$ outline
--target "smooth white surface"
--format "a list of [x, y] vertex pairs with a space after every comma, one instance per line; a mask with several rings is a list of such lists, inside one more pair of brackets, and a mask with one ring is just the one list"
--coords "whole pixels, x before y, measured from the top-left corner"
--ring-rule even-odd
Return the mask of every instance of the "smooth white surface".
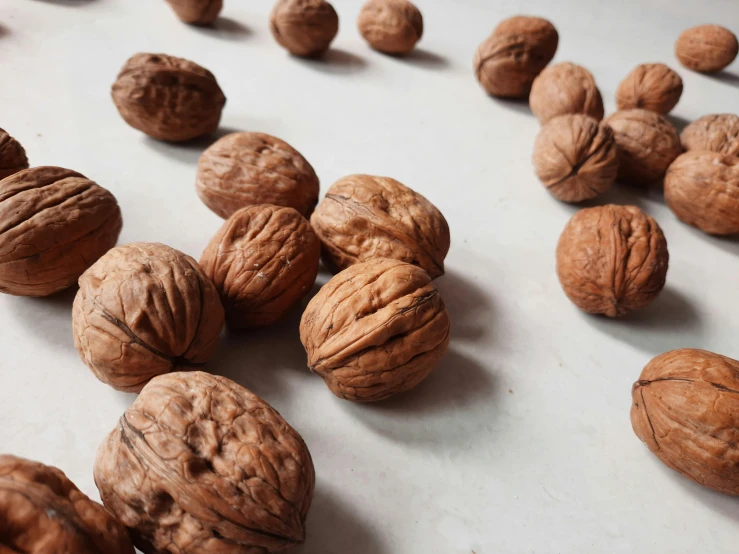
[[[738, 110], [739, 62], [717, 79], [682, 70], [672, 55], [674, 41], [682, 29], [703, 22], [739, 23], [739, 4], [729, 0], [658, 0], [418, 1], [427, 25], [419, 51], [404, 61], [383, 56], [367, 48], [354, 26], [359, 0], [335, 0], [342, 27], [326, 62], [294, 60], [273, 42], [267, 23], [271, 2], [229, 0], [216, 29], [191, 28], [177, 21], [163, 0], [0, 0], [0, 124], [23, 143], [33, 165], [60, 165], [78, 170], [113, 191], [122, 206], [125, 224], [120, 241], [161, 241], [197, 257], [221, 222], [194, 195], [195, 165], [208, 140], [180, 146], [153, 141], [125, 125], [110, 100], [109, 88], [125, 59], [138, 51], [164, 52], [192, 59], [213, 71], [228, 97], [222, 130], [255, 130], [277, 135], [297, 147], [317, 169], [324, 191], [335, 179], [353, 172], [394, 176], [424, 194], [446, 214], [454, 237], [446, 276], [438, 280], [454, 324], [451, 351], [436, 372], [417, 390], [378, 405], [354, 405], [334, 398], [319, 377], [309, 374], [297, 332], [300, 309], [278, 327], [243, 338], [226, 338], [208, 369], [235, 379], [270, 401], [306, 439], [317, 469], [317, 492], [308, 520], [308, 542], [294, 552], [317, 554], [465, 554], [581, 552], [669, 553], [736, 552], [739, 516], [738, 500], [707, 491], [663, 467], [634, 436], [629, 422], [630, 386], [652, 356], [677, 347], [702, 347], [739, 359], [736, 310], [739, 243], [708, 237], [676, 221], [658, 195], [617, 187], [606, 200], [637, 204], [657, 219], [667, 235], [671, 257], [667, 288], [651, 308], [618, 322], [583, 315], [565, 298], [553, 270], [557, 237], [574, 209], [549, 197], [532, 172], [529, 155], [539, 126], [524, 103], [494, 101], [481, 91], [471, 70], [473, 51], [501, 18], [523, 12], [549, 17], [561, 33], [556, 60], [580, 63], [593, 71], [610, 113], [617, 83], [639, 62], [662, 61], [680, 71], [686, 90], [674, 114], [678, 123], [709, 113]], [[46, 300], [0, 296], [0, 449], [61, 467], [86, 493], [97, 498], [91, 470], [97, 446], [135, 396], [119, 393], [98, 382], [80, 361], [71, 341], [71, 293]]]

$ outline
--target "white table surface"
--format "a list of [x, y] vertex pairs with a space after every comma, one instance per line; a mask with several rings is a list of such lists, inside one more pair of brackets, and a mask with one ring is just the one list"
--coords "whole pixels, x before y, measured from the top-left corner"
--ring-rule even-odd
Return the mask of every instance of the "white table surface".
[[[737, 321], [739, 242], [710, 238], [678, 222], [657, 194], [617, 187], [606, 200], [639, 205], [658, 220], [668, 238], [670, 257], [667, 288], [650, 308], [617, 322], [581, 314], [562, 294], [553, 268], [556, 238], [575, 209], [550, 198], [533, 174], [529, 156], [539, 126], [524, 103], [493, 101], [478, 86], [471, 69], [474, 50], [500, 19], [522, 12], [549, 17], [561, 33], [556, 60], [580, 63], [593, 71], [610, 113], [617, 84], [639, 62], [662, 61], [678, 70], [686, 85], [674, 117], [679, 125], [705, 114], [738, 110], [739, 61], [718, 79], [683, 70], [673, 57], [673, 43], [682, 29], [705, 21], [739, 25], [739, 4], [730, 0], [653, 0], [419, 1], [427, 29], [419, 50], [405, 61], [371, 52], [355, 29], [359, 0], [335, 0], [342, 27], [326, 62], [291, 59], [272, 39], [267, 24], [271, 1], [228, 0], [216, 29], [191, 28], [177, 21], [163, 0], [0, 0], [0, 125], [22, 142], [33, 165], [58, 165], [76, 169], [114, 192], [125, 214], [121, 242], [160, 241], [197, 257], [221, 222], [194, 194], [195, 162], [208, 141], [178, 146], [154, 141], [125, 125], [112, 104], [108, 90], [125, 59], [139, 51], [163, 52], [192, 59], [213, 71], [228, 98], [221, 129], [263, 131], [285, 139], [307, 156], [322, 180], [322, 190], [346, 173], [389, 175], [422, 192], [446, 214], [453, 236], [447, 275], [437, 281], [453, 321], [451, 349], [439, 368], [417, 390], [377, 405], [356, 405], [334, 398], [320, 378], [308, 372], [297, 331], [300, 309], [279, 326], [241, 338], [225, 338], [208, 370], [229, 376], [268, 400], [305, 437], [318, 471], [316, 495], [307, 521], [308, 539], [296, 552], [307, 554], [460, 554], [605, 552], [646, 553], [737, 552], [739, 501], [701, 488], [662, 466], [634, 436], [629, 422], [630, 386], [652, 356], [677, 347], [700, 347], [738, 358]], [[134, 397], [102, 385], [79, 360], [71, 339], [71, 292], [47, 300], [0, 296], [0, 450], [57, 465], [88, 495], [98, 499], [91, 472], [96, 448]]]

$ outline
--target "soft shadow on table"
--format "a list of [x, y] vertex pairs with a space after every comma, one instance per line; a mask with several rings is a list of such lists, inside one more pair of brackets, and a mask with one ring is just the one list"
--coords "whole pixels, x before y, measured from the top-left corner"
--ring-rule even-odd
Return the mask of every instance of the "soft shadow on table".
[[661, 182], [643, 186], [632, 185], [616, 182], [612, 186], [608, 191], [592, 199], [577, 203], [565, 203], [557, 201], [553, 196], [553, 202], [557, 202], [572, 214], [582, 209], [610, 204], [635, 206], [648, 213], [650, 204], [664, 204], [663, 188]]
[[526, 115], [533, 116], [532, 112], [529, 105], [528, 99], [510, 99], [500, 98], [490, 95], [489, 97], [494, 103], [503, 108], [508, 110]]
[[428, 69], [443, 69], [449, 66], [450, 64], [449, 60], [441, 55], [423, 48], [416, 48], [409, 53], [404, 55], [385, 55], [388, 57], [399, 61], [400, 62]]
[[734, 87], [739, 87], [739, 75], [733, 72], [723, 70], [723, 71], [713, 74], [708, 75], [715, 80], [719, 81]]
[[1, 38], [10, 34], [10, 29], [2, 24], [0, 22], [0, 38]]
[[667, 114], [666, 118], [676, 129], [678, 133], [682, 133], [685, 127], [692, 122], [680, 116], [672, 114]]
[[367, 63], [365, 59], [345, 50], [331, 47], [323, 56], [316, 58], [304, 58], [295, 56], [291, 56], [291, 58], [304, 65], [320, 72], [332, 74], [351, 74], [362, 70], [366, 67]]
[[238, 21], [227, 17], [219, 17], [216, 21], [209, 25], [191, 25], [192, 29], [197, 32], [204, 35], [225, 40], [234, 41], [240, 41], [246, 39], [255, 32], [250, 28]]
[[706, 242], [706, 243], [716, 247], [732, 255], [739, 256], [739, 235], [730, 235], [724, 236], [710, 235], [696, 228], [686, 224], [685, 226], [688, 231]]
[[64, 6], [79, 6], [89, 4], [97, 0], [35, 0], [35, 1], [52, 4]]
[[13, 297], [9, 299], [10, 309], [21, 325], [37, 334], [50, 344], [73, 351], [74, 347], [72, 332], [72, 306], [77, 290], [76, 286], [48, 297], [41, 298], [21, 297]]
[[451, 323], [451, 335], [452, 341], [489, 341], [495, 334], [494, 316], [492, 302], [490, 298], [473, 279], [468, 278], [457, 271], [447, 269], [445, 275], [437, 279], [435, 283], [444, 301]]
[[224, 126], [222, 126], [214, 133], [195, 138], [189, 141], [181, 142], [168, 142], [159, 140], [146, 136], [142, 137], [145, 145], [156, 152], [164, 155], [178, 161], [193, 165], [197, 164], [198, 160], [205, 149], [221, 138], [229, 134], [240, 131], [240, 130]]

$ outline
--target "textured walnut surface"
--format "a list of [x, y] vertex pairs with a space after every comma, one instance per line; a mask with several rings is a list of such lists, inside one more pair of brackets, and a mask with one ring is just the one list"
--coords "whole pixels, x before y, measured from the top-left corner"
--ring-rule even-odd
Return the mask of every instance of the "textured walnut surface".
[[213, 23], [217, 18], [223, 6], [223, 0], [167, 0], [180, 20], [187, 23], [203, 25]]
[[270, 16], [270, 29], [275, 40], [293, 55], [304, 57], [317, 57], [326, 52], [338, 32], [339, 24], [338, 15], [332, 5], [324, 0], [278, 0], [273, 9]]
[[675, 54], [679, 61], [687, 68], [700, 72], [711, 73], [720, 71], [733, 62], [739, 52], [739, 43], [736, 36], [729, 29], [716, 25], [702, 25], [685, 30], [679, 37], [675, 46]]
[[679, 137], [685, 150], [706, 150], [739, 157], [739, 116], [732, 114], [716, 114], [704, 116], [686, 126]]
[[104, 504], [130, 531], [136, 546], [146, 554], [262, 554], [279, 551], [303, 542], [305, 535], [305, 520], [313, 494], [315, 478], [311, 456], [303, 440], [274, 409], [254, 394], [226, 378], [199, 372], [160, 375], [148, 384], [99, 448], [94, 469], [95, 480]]
[[29, 167], [29, 163], [24, 149], [20, 143], [3, 129], [0, 128], [0, 180]]
[[534, 115], [543, 123], [559, 115], [579, 113], [588, 115], [598, 120], [603, 119], [604, 109], [601, 94], [591, 73], [583, 67], [567, 62], [563, 62], [545, 68], [536, 78], [533, 82], [529, 99], [530, 107]]
[[666, 65], [659, 63], [651, 63], [638, 65], [620, 84], [616, 93], [616, 103], [619, 110], [639, 108], [648, 110], [663, 114], [669, 113], [677, 104], [682, 94], [683, 84], [681, 77]]
[[390, 54], [405, 54], [411, 51], [423, 35], [423, 16], [416, 6], [407, 0], [369, 0], [363, 5], [358, 18], [358, 28], [363, 38], [376, 50]]

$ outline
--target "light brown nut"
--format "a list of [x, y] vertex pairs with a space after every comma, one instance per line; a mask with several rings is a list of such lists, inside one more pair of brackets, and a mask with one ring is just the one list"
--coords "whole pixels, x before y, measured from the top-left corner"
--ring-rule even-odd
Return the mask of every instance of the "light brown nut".
[[375, 258], [390, 258], [420, 266], [433, 278], [443, 275], [445, 258], [450, 246], [450, 236], [448, 224], [440, 211], [423, 196], [391, 178], [365, 175], [351, 175], [341, 179], [331, 186], [311, 218], [311, 224], [322, 245], [322, 257], [329, 270], [335, 273], [356, 263]]
[[680, 139], [684, 150], [706, 150], [739, 157], [739, 116], [732, 114], [715, 114], [702, 117], [686, 126], [682, 132]]
[[19, 296], [47, 296], [74, 285], [81, 274], [101, 256], [116, 244], [122, 225], [121, 211], [114, 196], [108, 191], [75, 171], [56, 167], [36, 167], [13, 174], [0, 182], [0, 291]]
[[360, 12], [357, 23], [360, 34], [370, 45], [374, 49], [387, 54], [406, 54], [412, 50], [423, 34], [423, 16], [416, 6], [407, 0], [368, 0], [363, 6]]
[[21, 144], [4, 130], [0, 128], [0, 180], [29, 167], [29, 163], [24, 149]]
[[318, 57], [325, 53], [338, 32], [339, 24], [338, 15], [332, 5], [324, 0], [278, 0], [273, 9], [270, 16], [270, 29], [276, 41], [293, 55], [303, 57]]
[[305, 520], [313, 496], [315, 477], [311, 456], [302, 438], [272, 407], [251, 392], [226, 378], [198, 371], [157, 376], [143, 390], [99, 448], [94, 468], [95, 481], [105, 507], [129, 529], [136, 547], [146, 554], [265, 554], [279, 551], [304, 542]]
[[223, 0], [167, 0], [178, 18], [184, 22], [190, 24], [205, 25], [213, 23], [217, 18], [223, 7]]
[[287, 143], [277, 138], [263, 133], [241, 132], [230, 134], [220, 139], [203, 152], [199, 160], [196, 182], [196, 189], [199, 197], [211, 210], [225, 219], [239, 209], [250, 205], [267, 204], [292, 207], [306, 217], [310, 216], [318, 201], [319, 181], [313, 168], [301, 154]]
[[681, 64], [690, 69], [698, 72], [711, 73], [720, 71], [732, 63], [739, 52], [739, 43], [736, 36], [729, 29], [716, 25], [702, 25], [685, 30], [679, 37], [675, 46], [675, 54]]
[[156, 243], [133, 243], [112, 249], [79, 278], [80, 289], [73, 304], [73, 332], [75, 345], [83, 361], [100, 380], [119, 390], [137, 392], [153, 377], [165, 373], [203, 366], [215, 349], [224, 319], [224, 313], [215, 288], [192, 258], [172, 248]]
[[603, 314], [609, 317], [621, 316], [650, 304], [664, 287], [669, 258], [666, 241], [662, 231], [656, 221], [634, 206], [605, 205], [581, 210], [574, 214], [566, 226], [559, 240], [556, 253], [556, 269], [562, 288], [569, 299], [583, 311], [593, 314]]
[[144, 54], [135, 54], [126, 62], [112, 87], [112, 98], [122, 118], [131, 126], [156, 139], [175, 142], [189, 140], [217, 130], [226, 99], [212, 73], [191, 61], [163, 54]]
[[351, 267], [334, 276], [309, 303], [301, 319], [300, 336], [308, 356], [310, 370], [321, 376], [334, 394], [344, 399], [361, 402], [377, 401], [413, 388], [426, 378], [448, 349], [450, 322], [443, 302], [428, 274], [421, 268], [395, 260], [375, 259]]
[[683, 83], [681, 77], [666, 65], [659, 63], [651, 63], [638, 65], [620, 84], [616, 93], [616, 103], [619, 110], [639, 108], [655, 112], [663, 115], [669, 113], [677, 104], [680, 99], [683, 89]]
[[579, 113], [591, 116], [597, 120], [602, 120], [604, 112], [601, 94], [591, 73], [583, 67], [568, 62], [564, 62], [547, 67], [534, 79], [529, 100], [531, 110], [542, 124], [559, 115]]
[[134, 554], [133, 546], [124, 528], [99, 504], [91, 500], [76, 487], [60, 469], [10, 455], [0, 455], [0, 552], [8, 554], [18, 553], [41, 554]]
[[579, 202], [593, 198], [607, 191], [615, 181], [618, 168], [618, 155], [612, 131], [608, 125], [601, 123], [589, 116], [578, 114], [571, 114], [556, 117], [543, 125], [536, 139], [532, 159], [536, 174], [545, 186], [557, 199], [567, 202]]
[[502, 21], [488, 38], [479, 45], [474, 58], [473, 65], [477, 79], [489, 94], [499, 97], [522, 98], [527, 97], [536, 76], [542, 71], [555, 55], [558, 44], [558, 32], [549, 21], [538, 17], [517, 16]]
[[694, 349], [679, 349], [657, 356], [645, 367], [632, 390], [631, 422], [635, 434], [665, 465], [702, 485], [723, 493], [735, 495], [739, 494], [739, 385], [739, 362], [711, 352]]

